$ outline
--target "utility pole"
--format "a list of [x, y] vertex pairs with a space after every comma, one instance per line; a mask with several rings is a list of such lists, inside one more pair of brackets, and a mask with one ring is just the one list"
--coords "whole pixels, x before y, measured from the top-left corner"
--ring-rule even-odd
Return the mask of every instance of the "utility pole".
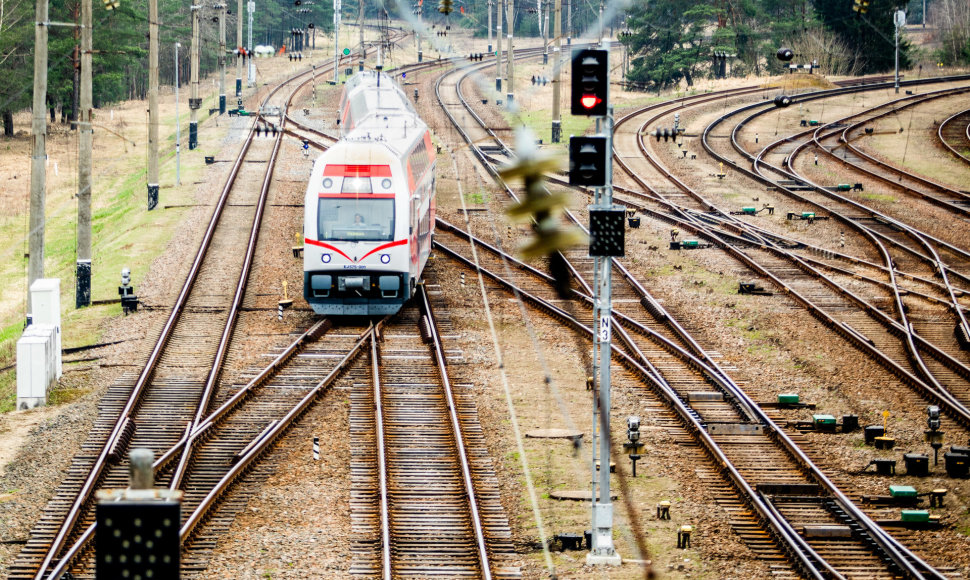
[[895, 93], [899, 94], [899, 32], [900, 28], [905, 26], [906, 20], [905, 11], [899, 10], [894, 13], [895, 35], [895, 66], [894, 83]]
[[573, 30], [572, 27], [572, 6], [573, 0], [567, 0], [567, 46], [571, 45], [572, 34]]
[[543, 42], [543, 65], [548, 64], [548, 31], [550, 3], [547, 1], [540, 0], [540, 15], [542, 22], [540, 23], [542, 32]]
[[179, 42], [175, 42], [175, 103], [176, 125], [176, 185], [181, 185], [180, 180], [180, 127], [179, 104], [180, 73], [179, 64], [179, 50], [181, 46]]
[[199, 16], [201, 9], [201, 5], [192, 4], [191, 8], [192, 22], [192, 39], [190, 51], [190, 97], [189, 102], [190, 114], [189, 137], [189, 150], [194, 150], [198, 145], [198, 110], [201, 105], [201, 100], [199, 97], [199, 67], [200, 63], [199, 44]]
[[507, 0], [507, 12], [506, 17], [508, 46], [507, 51], [507, 91], [506, 96], [508, 105], [511, 105], [514, 98], [514, 50], [513, 45], [514, 23], [514, 0]]
[[561, 10], [562, 0], [555, 0], [553, 32], [554, 36], [553, 63], [553, 92], [552, 115], [552, 134], [551, 139], [552, 143], [557, 143], [561, 142], [561, 72], [562, 65], [561, 50]]
[[92, 114], [92, 51], [93, 47], [92, 30], [92, 0], [81, 0], [80, 109], [78, 118], [79, 140], [77, 244], [76, 255], [76, 308], [88, 307], [91, 302], [92, 236], [91, 196], [92, 192], [92, 153], [93, 137]]
[[[48, 0], [36, 0], [35, 12], [35, 52], [34, 63], [32, 136], [33, 144], [31, 167], [30, 209], [28, 243], [28, 290], [35, 280], [44, 277], [44, 247], [46, 184], [46, 109], [48, 58], [48, 31], [49, 9]], [[28, 291], [28, 311], [32, 308]]]
[[487, 21], [488, 43], [488, 47], [487, 52], [490, 53], [493, 51], [492, 36], [492, 10], [493, 0], [488, 0], [487, 5]]
[[366, 55], [366, 51], [364, 41], [364, 1], [359, 1], [358, 23], [359, 31], [360, 52], [359, 59], [359, 71], [363, 71]]
[[147, 202], [149, 211], [157, 207], [159, 195], [159, 168], [158, 164], [159, 146], [159, 48], [158, 0], [149, 0], [149, 71], [148, 101], [149, 111], [148, 158], [148, 198]]
[[423, 32], [423, 22], [422, 18], [423, 14], [423, 0], [418, 0], [417, 16], [418, 22], [418, 29], [416, 33], [416, 37], [418, 57], [418, 61], [419, 63], [423, 61], [423, 54], [421, 46], [421, 39]]
[[334, 13], [333, 17], [334, 31], [334, 78], [333, 83], [334, 85], [338, 84], [339, 76], [339, 32], [340, 18], [341, 0], [334, 0], [333, 5]]
[[502, 45], [503, 16], [506, 0], [496, 1], [496, 43], [497, 47], [496, 52], [496, 71], [495, 88], [497, 93], [501, 96], [502, 86], [502, 71], [501, 67]]
[[237, 98], [237, 106], [242, 105], [242, 68], [245, 57], [242, 52], [243, 44], [243, 0], [237, 0], [237, 11], [236, 16], [237, 24], [236, 47], [236, 87], [235, 94]]
[[255, 0], [249, 0], [247, 7], [248, 9], [248, 41], [247, 45], [248, 73], [248, 86], [251, 87], [255, 86], [255, 64], [253, 58], [253, 21], [255, 9]]
[[227, 109], [226, 98], [226, 89], [225, 85], [226, 79], [226, 60], [227, 56], [226, 45], [226, 16], [227, 4], [221, 3], [215, 6], [219, 11], [220, 55], [219, 59], [220, 67], [220, 81], [219, 107], [220, 115], [225, 114]]

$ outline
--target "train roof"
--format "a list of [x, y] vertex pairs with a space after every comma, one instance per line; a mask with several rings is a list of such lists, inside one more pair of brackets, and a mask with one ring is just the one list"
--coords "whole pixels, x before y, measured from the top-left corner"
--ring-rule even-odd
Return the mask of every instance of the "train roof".
[[383, 144], [400, 156], [406, 154], [413, 146], [417, 140], [423, 139], [428, 130], [427, 126], [417, 115], [397, 113], [399, 114], [375, 115], [366, 119], [343, 137], [342, 142], [355, 143], [379, 143]]

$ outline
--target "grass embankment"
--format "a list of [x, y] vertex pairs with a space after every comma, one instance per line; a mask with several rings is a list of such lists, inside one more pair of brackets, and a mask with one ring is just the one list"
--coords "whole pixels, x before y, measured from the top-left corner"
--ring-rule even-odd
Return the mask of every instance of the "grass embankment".
[[[204, 170], [204, 156], [218, 149], [227, 128], [200, 122], [200, 148], [181, 155], [180, 166], [181, 185], [175, 185], [175, 125], [174, 104], [161, 107], [160, 136], [160, 204], [154, 211], [147, 211], [147, 121], [144, 102], [131, 102], [113, 110], [96, 110], [93, 169], [92, 222], [92, 301], [116, 299], [121, 268], [129, 267], [135, 286], [145, 279], [153, 259], [163, 252], [193, 200], [195, 185]], [[54, 179], [50, 176], [47, 189], [45, 239], [45, 277], [61, 279], [62, 344], [65, 348], [98, 343], [104, 319], [121, 315], [120, 304], [105, 304], [79, 309], [75, 308], [75, 283], [77, 199], [73, 196], [77, 186], [75, 179]], [[21, 211], [0, 223], [0, 238], [10, 242], [0, 262], [0, 293], [8, 298], [0, 307], [0, 370], [0, 413], [14, 410], [16, 397], [16, 342], [20, 337], [25, 318], [27, 285], [25, 248], [27, 205], [25, 201]], [[62, 159], [73, 165], [77, 142], [75, 133], [52, 131], [48, 139], [48, 151], [60, 151]], [[21, 140], [0, 155], [29, 159], [29, 140]], [[205, 97], [202, 110], [217, 106], [217, 96], [212, 92]], [[76, 166], [59, 168], [58, 174], [76, 170]], [[181, 124], [188, 125], [188, 114], [181, 114]], [[52, 393], [52, 402], [59, 399]]]

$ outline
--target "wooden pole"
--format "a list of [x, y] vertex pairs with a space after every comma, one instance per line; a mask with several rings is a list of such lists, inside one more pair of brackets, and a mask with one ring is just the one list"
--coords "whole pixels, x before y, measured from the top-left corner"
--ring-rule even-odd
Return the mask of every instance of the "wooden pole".
[[555, 0], [554, 7], [554, 15], [553, 32], [554, 38], [553, 61], [553, 70], [554, 74], [553, 83], [552, 126], [552, 130], [551, 141], [558, 144], [561, 140], [561, 69], [563, 60], [561, 56], [562, 33], [561, 30], [561, 18], [562, 0]]
[[93, 137], [92, 114], [93, 103], [92, 88], [92, 0], [81, 0], [80, 108], [78, 119], [79, 141], [77, 246], [76, 253], [76, 308], [89, 306], [91, 302], [92, 234], [91, 196], [92, 192], [92, 157]]
[[48, 56], [48, 0], [36, 0], [35, 26], [33, 100], [32, 138], [33, 142], [31, 165], [30, 208], [28, 240], [28, 313], [31, 307], [29, 293], [29, 288], [35, 280], [44, 277], [44, 247], [46, 187], [46, 111]]
[[148, 211], [153, 209], [158, 205], [159, 189], [159, 167], [158, 163], [159, 147], [159, 53], [160, 47], [158, 19], [158, 0], [149, 0], [149, 69], [148, 104], [149, 124], [148, 147]]
[[200, 63], [199, 40], [199, 14], [202, 6], [193, 4], [191, 8], [192, 18], [192, 28], [190, 90], [190, 99], [189, 103], [190, 113], [189, 140], [189, 149], [194, 151], [198, 146], [198, 110], [201, 105], [201, 100], [199, 97], [199, 69]]

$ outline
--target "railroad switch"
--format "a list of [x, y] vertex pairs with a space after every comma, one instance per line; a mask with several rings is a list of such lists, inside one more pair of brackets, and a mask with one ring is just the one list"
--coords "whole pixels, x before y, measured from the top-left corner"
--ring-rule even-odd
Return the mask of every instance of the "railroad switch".
[[712, 247], [712, 244], [702, 243], [696, 240], [685, 240], [681, 242], [672, 241], [670, 244], [670, 250], [693, 249], [703, 249]]
[[944, 498], [947, 493], [947, 489], [941, 488], [932, 490], [929, 494], [930, 502], [930, 507], [937, 507], [941, 508], [944, 507]]
[[944, 453], [945, 466], [948, 477], [965, 479], [970, 477], [970, 456], [959, 452], [952, 452], [955, 446], [951, 446], [951, 452]]
[[873, 496], [863, 495], [862, 499], [864, 503], [878, 505], [904, 507], [916, 507], [922, 500], [917, 493], [917, 490], [911, 486], [889, 485], [890, 495], [875, 495]]
[[627, 209], [627, 217], [629, 228], [636, 229], [640, 227], [641, 220], [636, 214], [636, 210]]
[[755, 282], [740, 282], [739, 285], [738, 294], [762, 295], [767, 296], [771, 296], [773, 293], [767, 290]]
[[130, 283], [130, 272], [129, 268], [123, 268], [121, 274], [121, 284], [118, 288], [118, 293], [120, 297], [122, 308], [124, 315], [137, 311], [138, 303], [138, 299], [134, 292], [134, 287]]
[[678, 532], [677, 541], [677, 548], [686, 549], [690, 547], [690, 538], [693, 531], [693, 527], [689, 525], [684, 525], [679, 528]]
[[874, 440], [874, 445], [876, 449], [885, 450], [890, 450], [894, 448], [895, 444], [895, 440], [893, 437], [883, 436], [881, 437], [876, 437]]
[[885, 433], [885, 427], [878, 425], [871, 425], [864, 428], [865, 444], [869, 445], [874, 444], [875, 437], [882, 437]]
[[553, 538], [559, 541], [561, 547], [561, 551], [572, 550], [579, 550], [583, 548], [583, 542], [584, 538], [583, 535], [572, 533], [564, 533], [562, 534], [558, 534]]
[[807, 220], [810, 224], [818, 220], [825, 220], [829, 219], [829, 216], [818, 216], [813, 212], [788, 212], [786, 215], [786, 220], [790, 221], [801, 220]]
[[877, 474], [886, 476], [895, 475], [896, 471], [896, 460], [888, 459], [874, 459], [861, 471], [865, 472], [869, 466], [875, 465]]
[[663, 500], [657, 504], [657, 519], [666, 520], [670, 520], [670, 511], [671, 503], [667, 500]]
[[[609, 469], [610, 473], [615, 473], [616, 469], [616, 463], [611, 461], [609, 465]], [[596, 460], [596, 471], [600, 471], [600, 462]]]
[[812, 422], [816, 430], [820, 432], [826, 432], [835, 433], [837, 426], [837, 422], [834, 416], [826, 414], [817, 414], [812, 416]]
[[920, 477], [925, 477], [929, 475], [929, 468], [928, 455], [913, 453], [908, 453], [903, 456], [904, 463], [907, 471], [907, 475], [910, 475]]

